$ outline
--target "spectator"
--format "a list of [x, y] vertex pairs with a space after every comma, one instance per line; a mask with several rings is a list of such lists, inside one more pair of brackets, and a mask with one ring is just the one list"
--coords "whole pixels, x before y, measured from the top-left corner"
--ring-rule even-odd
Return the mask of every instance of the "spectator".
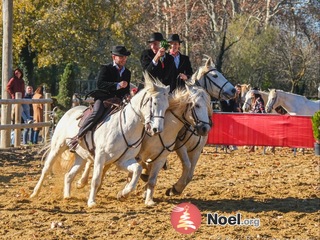
[[[25, 92], [25, 84], [23, 78], [23, 73], [21, 69], [18, 68], [14, 70], [14, 75], [9, 81], [6, 88], [7, 92], [10, 94], [11, 98], [11, 99], [15, 99], [15, 95], [17, 92], [21, 92], [22, 94], [22, 98], [24, 98]], [[32, 119], [31, 118], [29, 113], [29, 115], [25, 113], [21, 107], [22, 118], [25, 123], [32, 123]], [[15, 108], [18, 105], [14, 105], [12, 111], [12, 116], [14, 116]], [[12, 117], [13, 122], [14, 121], [14, 117]]]
[[[39, 103], [34, 103], [32, 104], [33, 108], [34, 119], [35, 123], [38, 123], [43, 122], [43, 104]], [[43, 86], [39, 86], [35, 91], [33, 96], [32, 99], [40, 99], [44, 97], [44, 88]], [[40, 127], [36, 127], [35, 126], [34, 131], [33, 143], [36, 144], [38, 143], [39, 133], [42, 128]]]
[[[29, 140], [30, 140], [31, 143], [33, 143], [34, 137], [34, 129], [32, 128], [25, 128], [23, 134], [23, 144], [28, 144]], [[29, 114], [31, 119], [33, 118], [33, 109], [32, 104], [23, 104], [23, 111], [28, 113], [25, 114]], [[28, 85], [26, 88], [26, 90], [24, 98], [28, 99], [32, 99], [33, 95], [33, 87]], [[30, 138], [29, 135], [29, 131], [30, 133]]]
[[180, 49], [180, 45], [183, 41], [180, 38], [178, 34], [171, 34], [168, 39], [168, 43], [169, 42], [171, 47], [170, 52], [169, 52], [171, 56], [173, 56], [176, 69], [176, 74], [174, 79], [173, 88], [174, 90], [177, 86], [180, 87], [184, 87], [185, 85], [185, 81], [191, 77], [193, 73], [190, 60], [188, 56], [186, 55], [181, 54]]
[[[251, 94], [252, 100], [252, 107], [250, 111], [248, 112], [255, 113], [266, 113], [264, 104], [264, 100], [262, 98], [258, 89], [259, 88], [253, 88], [253, 90]], [[255, 150], [255, 146], [251, 146], [249, 150], [249, 152], [254, 152]]]
[[174, 59], [170, 54], [166, 53], [166, 49], [160, 46], [160, 42], [165, 40], [162, 34], [158, 32], [153, 32], [148, 40], [149, 46], [150, 44], [150, 49], [145, 49], [142, 53], [140, 58], [140, 62], [143, 70], [149, 72], [152, 76], [160, 81], [165, 85], [170, 87], [171, 92], [175, 87], [175, 83], [174, 79], [176, 75], [175, 70], [176, 70], [175, 66]]

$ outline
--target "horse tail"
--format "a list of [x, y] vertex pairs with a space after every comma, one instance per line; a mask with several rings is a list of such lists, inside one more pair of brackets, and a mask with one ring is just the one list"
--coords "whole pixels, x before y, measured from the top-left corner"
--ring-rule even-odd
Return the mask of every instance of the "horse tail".
[[76, 156], [75, 153], [71, 153], [69, 150], [65, 150], [59, 157], [58, 156], [57, 163], [60, 163], [60, 167], [64, 172], [68, 172], [74, 164]]
[[[63, 171], [64, 172], [68, 172], [74, 164], [75, 158], [75, 154], [70, 152], [71, 151], [67, 150], [63, 152], [60, 155], [56, 156], [56, 159], [54, 163], [53, 170], [55, 172], [59, 172]], [[43, 152], [41, 159], [42, 164], [46, 159], [48, 155], [51, 150], [51, 145], [52, 144], [48, 143], [40, 149], [40, 153]]]

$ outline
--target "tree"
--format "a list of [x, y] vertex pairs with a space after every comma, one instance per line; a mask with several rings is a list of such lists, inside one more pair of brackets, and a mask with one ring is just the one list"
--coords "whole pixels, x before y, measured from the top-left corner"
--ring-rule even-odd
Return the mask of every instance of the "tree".
[[73, 63], [68, 63], [65, 69], [60, 82], [59, 85], [58, 104], [62, 107], [64, 111], [68, 110], [72, 105], [72, 97], [74, 93], [75, 79], [75, 67]]

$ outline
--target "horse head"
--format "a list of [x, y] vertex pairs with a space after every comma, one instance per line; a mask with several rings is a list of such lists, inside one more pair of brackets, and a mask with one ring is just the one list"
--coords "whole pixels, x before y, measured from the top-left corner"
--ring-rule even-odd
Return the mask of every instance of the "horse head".
[[157, 134], [163, 131], [164, 123], [164, 118], [165, 112], [169, 106], [169, 95], [170, 87], [164, 85], [159, 81], [146, 72], [144, 72], [145, 86], [139, 93], [140, 98], [140, 111], [144, 119], [145, 125], [145, 129], [148, 134], [152, 135]]
[[235, 87], [218, 71], [213, 63], [212, 58], [208, 57], [204, 66], [202, 66], [193, 74], [191, 78], [190, 83], [194, 83], [203, 87], [209, 94], [212, 97], [219, 99], [227, 100], [232, 98], [235, 97], [236, 91]]
[[267, 113], [270, 113], [273, 109], [277, 99], [277, 93], [276, 89], [271, 89], [268, 96], [268, 100], [265, 108]]
[[194, 127], [197, 133], [202, 136], [206, 136], [209, 132], [211, 128], [211, 121], [212, 109], [210, 105], [210, 97], [203, 88], [196, 86], [190, 86], [186, 85], [186, 89], [180, 89], [178, 88], [174, 90], [170, 99], [170, 105], [169, 109], [174, 110], [175, 108], [175, 112], [179, 112], [179, 116], [175, 115], [187, 126], [191, 126]]

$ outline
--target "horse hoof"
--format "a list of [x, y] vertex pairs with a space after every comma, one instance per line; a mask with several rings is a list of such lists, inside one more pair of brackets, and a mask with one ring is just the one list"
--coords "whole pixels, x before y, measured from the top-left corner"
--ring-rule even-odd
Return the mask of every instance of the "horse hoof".
[[97, 205], [96, 202], [91, 202], [89, 203], [88, 201], [88, 207], [91, 208], [95, 207]]
[[182, 194], [176, 190], [174, 186], [171, 188], [167, 189], [165, 194], [167, 195], [165, 196], [171, 196], [178, 195]]
[[148, 182], [149, 175], [145, 174], [141, 174], [140, 177], [141, 180], [145, 182]]
[[172, 196], [173, 194], [171, 190], [171, 188], [170, 188], [166, 190], [165, 195], [168, 196]]
[[87, 184], [83, 183], [78, 182], [77, 184], [76, 182], [76, 187], [77, 189], [81, 189], [81, 188], [85, 187], [85, 185]]
[[68, 200], [71, 199], [71, 196], [64, 196], [64, 200]]
[[33, 193], [32, 193], [29, 198], [33, 198], [37, 196], [37, 194]]
[[152, 200], [147, 200], [149, 201], [145, 201], [145, 205], [149, 207], [155, 206], [157, 204]]
[[128, 197], [128, 195], [125, 195], [125, 197], [122, 193], [122, 191], [118, 192], [117, 196], [117, 200], [122, 201], [126, 200]]

